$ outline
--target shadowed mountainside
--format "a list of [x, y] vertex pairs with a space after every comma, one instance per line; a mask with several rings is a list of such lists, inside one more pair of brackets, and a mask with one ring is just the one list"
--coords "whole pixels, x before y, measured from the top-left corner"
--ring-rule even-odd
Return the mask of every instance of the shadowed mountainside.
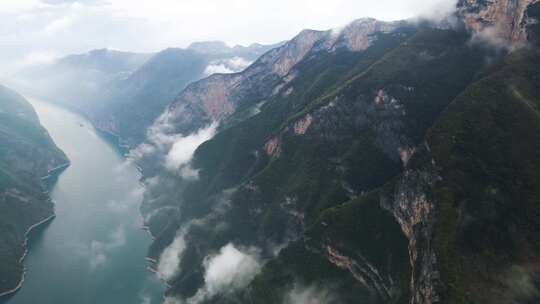
[[[415, 303], [532, 303], [538, 300], [540, 249], [538, 245], [538, 154], [539, 58], [537, 46], [538, 2], [525, 0], [514, 6], [502, 0], [491, 3], [460, 1], [458, 15], [459, 25], [452, 27], [426, 22], [403, 22], [385, 23], [370, 19], [357, 20], [340, 31], [305, 31], [278, 48], [268, 51], [242, 73], [212, 76], [188, 86], [151, 128], [147, 142], [133, 152], [143, 167], [148, 188], [143, 208], [149, 228], [156, 238], [151, 251], [159, 274], [171, 284], [166, 304], [184, 299], [189, 303], [300, 303], [312, 301], [327, 303]], [[224, 271], [236, 280], [218, 279], [212, 262], [232, 253], [244, 260], [257, 262], [258, 267]], [[179, 146], [208, 133], [191, 158]], [[201, 132], [208, 127], [220, 123], [215, 132]]]
[[0, 86], [0, 242], [0, 294], [5, 294], [18, 288], [21, 284], [24, 268], [22, 261], [26, 250], [26, 233], [37, 224], [51, 219], [54, 215], [54, 207], [46, 191], [44, 184], [44, 178], [65, 167], [69, 163], [63, 152], [57, 148], [45, 129], [40, 125], [39, 120], [32, 106], [21, 96], [7, 88]]

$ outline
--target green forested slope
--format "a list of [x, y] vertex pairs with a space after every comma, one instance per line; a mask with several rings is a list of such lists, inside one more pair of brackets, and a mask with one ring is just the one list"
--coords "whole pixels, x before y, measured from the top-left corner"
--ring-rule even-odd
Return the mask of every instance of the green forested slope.
[[22, 276], [23, 266], [20, 260], [24, 252], [25, 232], [33, 225], [53, 215], [53, 205], [49, 198], [43, 185], [42, 177], [48, 176], [50, 170], [67, 163], [65, 155], [55, 145], [44, 128], [39, 123], [38, 118], [31, 105], [20, 95], [4, 87], [0, 87], [0, 293], [11, 290], [17, 286]]
[[[244, 96], [234, 114], [224, 122], [216, 135], [198, 148], [191, 163], [192, 169], [198, 170], [198, 179], [187, 180], [170, 172], [157, 174], [160, 182], [153, 186], [146, 200], [179, 211], [149, 222], [156, 238], [151, 252], [155, 257], [180, 234], [186, 244], [177, 273], [170, 280], [170, 297], [191, 298], [204, 284], [208, 258], [230, 243], [240, 248], [256, 248], [263, 267], [251, 284], [206, 298], [208, 303], [297, 303], [299, 298], [326, 303], [537, 303], [540, 295], [539, 215], [540, 65], [537, 43], [537, 23], [532, 22], [527, 26], [530, 43], [520, 49], [497, 48], [477, 40], [466, 29], [439, 27], [421, 23], [403, 25], [393, 32], [374, 34], [368, 49], [357, 52], [340, 49], [325, 52], [316, 46], [284, 77], [288, 80], [265, 100], [258, 113], [245, 115], [260, 100], [250, 95]], [[537, 4], [528, 9], [529, 17], [537, 17]]]

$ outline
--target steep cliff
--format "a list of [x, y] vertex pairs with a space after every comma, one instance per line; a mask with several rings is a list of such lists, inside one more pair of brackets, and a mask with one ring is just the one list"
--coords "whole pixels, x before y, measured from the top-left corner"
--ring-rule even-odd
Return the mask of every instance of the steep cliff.
[[[536, 149], [538, 116], [538, 51], [536, 47], [538, 2], [460, 1], [457, 14], [468, 27], [445, 27], [427, 22], [404, 22], [386, 23], [364, 18], [336, 31], [304, 31], [281, 47], [270, 51], [241, 73], [213, 76], [188, 86], [149, 131], [149, 140], [133, 155], [141, 157], [148, 187], [142, 210], [155, 240], [150, 253], [158, 262], [158, 269], [173, 267], [161, 276], [170, 284], [166, 303], [358, 303], [534, 303], [538, 298], [537, 206], [538, 193]], [[231, 271], [243, 283], [215, 282], [212, 260], [233, 246], [241, 257], [259, 263], [247, 273]], [[470, 43], [480, 36], [489, 34], [509, 47], [504, 51], [490, 43]], [[178, 149], [206, 134], [196, 149]], [[182, 166], [167, 166], [169, 158], [182, 158]], [[166, 260], [171, 254], [177, 258], [173, 266]]]
[[539, 275], [536, 265], [540, 260], [537, 232], [540, 226], [538, 203], [539, 184], [537, 152], [540, 117], [537, 110], [540, 102], [539, 80], [540, 54], [537, 48], [513, 52], [488, 75], [471, 84], [447, 109], [430, 131], [427, 137], [433, 160], [442, 179], [435, 183], [434, 200], [438, 209], [434, 232], [435, 251], [439, 260], [442, 280], [445, 284], [443, 298], [445, 302], [502, 303], [534, 303], [540, 300], [538, 291]]
[[[216, 122], [221, 122], [221, 129], [226, 129], [259, 113], [269, 101], [296, 95], [296, 88], [291, 86], [298, 74], [299, 63], [307, 64], [310, 60], [314, 63], [311, 68], [309, 79], [319, 84], [312, 87], [310, 92], [313, 96], [306, 96], [302, 98], [311, 98], [323, 89], [328, 81], [333, 81], [333, 77], [346, 78], [347, 74], [339, 75], [339, 71], [349, 73], [355, 59], [359, 60], [358, 69], [364, 68], [375, 58], [384, 54], [368, 48], [381, 39], [379, 46], [383, 49], [396, 42], [400, 35], [407, 36], [412, 27], [402, 22], [385, 23], [371, 19], [362, 19], [352, 23], [341, 30], [318, 31], [306, 30], [281, 46], [267, 52], [241, 73], [229, 74], [216, 74], [188, 86], [156, 121], [148, 131], [148, 139], [141, 150], [156, 150], [162, 154], [167, 154], [174, 142], [166, 139], [182, 137], [193, 133]], [[143, 168], [151, 173], [156, 169], [154, 153], [142, 157], [150, 159], [142, 162]], [[325, 72], [331, 62], [336, 65], [333, 69]], [[315, 77], [315, 69], [319, 69], [320, 77]], [[299, 82], [304, 86], [309, 82], [305, 79]], [[349, 54], [342, 59], [337, 54]], [[398, 33], [391, 37], [393, 32], [397, 29]], [[317, 58], [325, 58], [320, 63]], [[299, 90], [309, 89], [306, 87]]]
[[[334, 208], [367, 191], [373, 191], [401, 172], [437, 116], [468, 84], [482, 65], [482, 50], [468, 47], [466, 33], [402, 23], [377, 27], [371, 35], [365, 35], [375, 21], [362, 19], [339, 32], [305, 31], [283, 47], [270, 51], [244, 72], [239, 74], [214, 76], [189, 86], [167, 113], [164, 136], [193, 132], [215, 120], [223, 122], [222, 129], [213, 139], [199, 147], [192, 162], [193, 169], [198, 171], [198, 179], [189, 181], [168, 170], [157, 171], [156, 183], [151, 185], [143, 208], [156, 238], [153, 251], [156, 256], [174, 237], [181, 226], [186, 246], [178, 273], [169, 280], [175, 295], [188, 298], [196, 293], [204, 274], [203, 263], [206, 256], [233, 239], [238, 246], [257, 246], [265, 260], [273, 258], [277, 248], [286, 248], [288, 243], [301, 238], [325, 211]], [[420, 265], [432, 255], [420, 253], [410, 260], [408, 254], [415, 253], [417, 240], [424, 238], [423, 230], [416, 231], [411, 227], [424, 218], [407, 219], [407, 208], [416, 206], [416, 199], [404, 200], [401, 213], [372, 203], [375, 212], [395, 224], [391, 232], [370, 222], [350, 222], [352, 226], [374, 225], [371, 231], [385, 231], [392, 238], [400, 239], [400, 248], [383, 254], [369, 248], [370, 241], [351, 247], [350, 242], [319, 237], [305, 249], [327, 263], [345, 272], [334, 281], [341, 286], [358, 285], [357, 292], [370, 301], [407, 301], [411, 292], [416, 297], [431, 297], [426, 275], [414, 275], [414, 279], [427, 286], [420, 290], [407, 273], [410, 266], [416, 271], [424, 271]], [[265, 95], [240, 94], [233, 95], [245, 88], [262, 88]], [[358, 31], [357, 37], [366, 37], [368, 44], [351, 43], [351, 31]], [[260, 111], [239, 118], [238, 113], [256, 104]], [[322, 284], [327, 273], [321, 273], [307, 281]], [[225, 227], [217, 231], [192, 222], [205, 222], [206, 227]], [[363, 203], [351, 203], [361, 214]], [[221, 207], [224, 191], [232, 192]], [[353, 301], [353, 294], [342, 293], [344, 297]], [[287, 276], [300, 277], [303, 270]], [[396, 258], [390, 267], [383, 262]], [[287, 287], [280, 285], [276, 290], [286, 291]], [[341, 228], [335, 228], [333, 235], [337, 236]], [[258, 286], [257, 291], [273, 288]], [[274, 81], [260, 83], [260, 78]], [[465, 69], [459, 63], [468, 63]]]
[[460, 0], [458, 4], [458, 14], [464, 21], [466, 26], [475, 33], [495, 43], [507, 45], [511, 47], [517, 47], [522, 46], [528, 41], [527, 26], [530, 24], [536, 22], [527, 15], [527, 9], [539, 1], [537, 0]]
[[[364, 264], [381, 279], [393, 274], [367, 257], [365, 251], [374, 250], [379, 258], [391, 247], [377, 248], [386, 239], [366, 240], [363, 231], [379, 236], [397, 229], [388, 224], [383, 228], [373, 228], [382, 221], [371, 213], [374, 207], [390, 212], [408, 241], [407, 251], [394, 247], [389, 252], [409, 259], [410, 273], [400, 269], [402, 284], [409, 284], [406, 303], [536, 303], [539, 299], [538, 262], [540, 257], [538, 249], [538, 175], [535, 170], [539, 163], [536, 159], [537, 143], [539, 88], [538, 77], [540, 52], [529, 49], [515, 52], [468, 87], [444, 110], [426, 134], [425, 141], [416, 146], [402, 173], [384, 186], [353, 201], [328, 210], [305, 232], [302, 242], [289, 245], [277, 259], [268, 263], [247, 292], [249, 298], [269, 297], [270, 301], [260, 300], [256, 302], [270, 303], [283, 296], [298, 281], [316, 286], [333, 286], [324, 279], [330, 276], [331, 271], [319, 276], [305, 272], [314, 264], [303, 266], [300, 256], [317, 255], [346, 270], [362, 284], [371, 283], [371, 288], [378, 294], [387, 289], [360, 266]], [[300, 255], [295, 260], [290, 257], [293, 250]], [[355, 236], [348, 240], [342, 239], [349, 234]], [[345, 227], [357, 225], [356, 230]], [[407, 289], [401, 284], [401, 293]], [[387, 298], [383, 303], [394, 302]], [[344, 292], [336, 289], [340, 296]]]
[[376, 38], [375, 34], [391, 32], [398, 27], [400, 23], [386, 23], [371, 19], [363, 19], [355, 21], [340, 31], [321, 31], [305, 30], [291, 40], [261, 56], [258, 60], [243, 72], [230, 75], [215, 75], [188, 86], [176, 99], [169, 108], [155, 124], [175, 126], [169, 133], [179, 133], [184, 134], [192, 132], [210, 121], [221, 121], [227, 119], [235, 112], [242, 114], [256, 106], [260, 107], [267, 99], [280, 92], [282, 88], [295, 78], [294, 66], [307, 57], [322, 53], [335, 52], [341, 49], [346, 49], [353, 52], [359, 52], [368, 48]]
[[65, 155], [56, 147], [46, 131], [40, 124], [37, 116], [32, 107], [23, 97], [8, 89], [0, 86], [0, 240], [0, 294], [4, 295], [17, 289], [22, 282], [23, 270], [22, 260], [25, 254], [26, 247], [26, 234], [33, 227], [50, 219], [54, 216], [54, 207], [48, 196], [43, 183], [44, 178], [66, 166], [68, 161]]

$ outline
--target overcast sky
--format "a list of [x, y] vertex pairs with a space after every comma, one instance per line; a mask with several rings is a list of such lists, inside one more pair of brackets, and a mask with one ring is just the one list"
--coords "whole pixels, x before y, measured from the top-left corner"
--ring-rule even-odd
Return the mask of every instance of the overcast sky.
[[0, 62], [5, 69], [49, 60], [54, 57], [74, 53], [79, 53], [98, 48], [108, 48], [140, 52], [155, 51], [168, 47], [183, 47], [194, 41], [222, 40], [230, 44], [273, 43], [290, 38], [304, 28], [327, 29], [340, 26], [357, 18], [369, 16], [384, 20], [394, 20], [451, 10], [455, 0], [234, 0], [0, 0]]

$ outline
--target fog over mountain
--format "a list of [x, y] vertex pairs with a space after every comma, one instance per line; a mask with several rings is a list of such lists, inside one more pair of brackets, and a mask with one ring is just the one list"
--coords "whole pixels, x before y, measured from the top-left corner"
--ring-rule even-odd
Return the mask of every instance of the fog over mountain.
[[130, 304], [525, 304], [540, 303], [540, 0], [272, 0], [4, 0], [0, 5], [0, 241], [0, 304], [70, 304], [75, 303]]
[[325, 29], [341, 26], [359, 17], [372, 17], [384, 20], [396, 20], [424, 14], [434, 15], [453, 8], [455, 0], [383, 0], [374, 2], [366, 0], [260, 1], [238, 0], [231, 1], [209, 0], [167, 0], [145, 1], [117, 0], [3, 0], [0, 6], [0, 46], [2, 50], [0, 61], [4, 67], [0, 74], [23, 66], [50, 61], [55, 57], [76, 53], [83, 53], [93, 49], [106, 48], [139, 52], [154, 52], [170, 47], [185, 47], [194, 41], [215, 40], [225, 41], [231, 45], [258, 42], [268, 44], [288, 39], [304, 28]]

